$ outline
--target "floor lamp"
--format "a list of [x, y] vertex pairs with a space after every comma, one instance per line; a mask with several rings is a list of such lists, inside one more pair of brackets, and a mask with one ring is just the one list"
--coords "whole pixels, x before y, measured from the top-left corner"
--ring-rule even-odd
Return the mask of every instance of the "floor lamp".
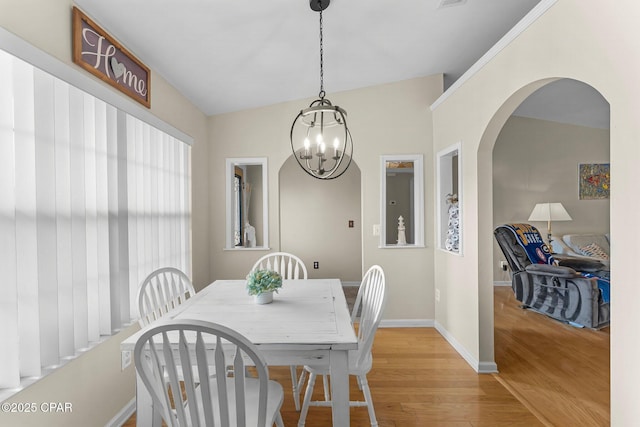
[[547, 221], [547, 232], [548, 244], [550, 252], [553, 253], [552, 244], [553, 239], [552, 235], [551, 226], [551, 221], [567, 221], [572, 219], [562, 204], [563, 203], [537, 203], [535, 206], [528, 219], [530, 221]]

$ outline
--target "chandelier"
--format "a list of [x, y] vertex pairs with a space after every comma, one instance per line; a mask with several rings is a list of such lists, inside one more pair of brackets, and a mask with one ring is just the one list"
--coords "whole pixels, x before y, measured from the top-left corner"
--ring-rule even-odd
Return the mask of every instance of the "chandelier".
[[292, 151], [298, 163], [306, 173], [318, 179], [334, 179], [344, 174], [351, 162], [353, 148], [351, 136], [346, 120], [347, 112], [335, 104], [335, 107], [325, 96], [323, 76], [323, 10], [329, 6], [330, 0], [310, 0], [310, 6], [313, 11], [319, 12], [320, 56], [320, 89], [318, 98], [311, 103], [308, 108], [301, 110], [294, 120], [291, 128], [290, 137]]

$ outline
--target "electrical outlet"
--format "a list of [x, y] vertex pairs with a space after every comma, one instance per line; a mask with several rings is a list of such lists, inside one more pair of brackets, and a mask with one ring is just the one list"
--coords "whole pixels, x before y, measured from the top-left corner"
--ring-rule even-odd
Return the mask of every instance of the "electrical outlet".
[[508, 265], [507, 261], [500, 261], [500, 266], [502, 271], [507, 271], [508, 269]]
[[436, 289], [435, 292], [435, 298], [436, 302], [439, 302], [440, 300], [440, 293], [439, 289]]
[[319, 269], [319, 263], [318, 261], [314, 261], [313, 264], [313, 268], [315, 269]]

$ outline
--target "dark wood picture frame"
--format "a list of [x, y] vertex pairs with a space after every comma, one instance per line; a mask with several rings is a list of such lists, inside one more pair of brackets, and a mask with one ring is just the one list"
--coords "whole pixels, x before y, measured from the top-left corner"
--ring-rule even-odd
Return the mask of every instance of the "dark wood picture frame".
[[73, 41], [73, 62], [92, 74], [144, 105], [145, 107], [150, 108], [150, 80], [151, 74], [149, 69], [124, 47], [74, 5], [72, 13]]

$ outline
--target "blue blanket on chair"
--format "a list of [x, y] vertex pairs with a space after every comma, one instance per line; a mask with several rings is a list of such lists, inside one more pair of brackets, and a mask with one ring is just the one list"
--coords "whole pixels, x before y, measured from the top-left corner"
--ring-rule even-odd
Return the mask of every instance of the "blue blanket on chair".
[[525, 251], [530, 261], [535, 264], [555, 264], [555, 261], [548, 248], [537, 229], [529, 224], [505, 224], [504, 226], [512, 231], [516, 237], [518, 243]]

